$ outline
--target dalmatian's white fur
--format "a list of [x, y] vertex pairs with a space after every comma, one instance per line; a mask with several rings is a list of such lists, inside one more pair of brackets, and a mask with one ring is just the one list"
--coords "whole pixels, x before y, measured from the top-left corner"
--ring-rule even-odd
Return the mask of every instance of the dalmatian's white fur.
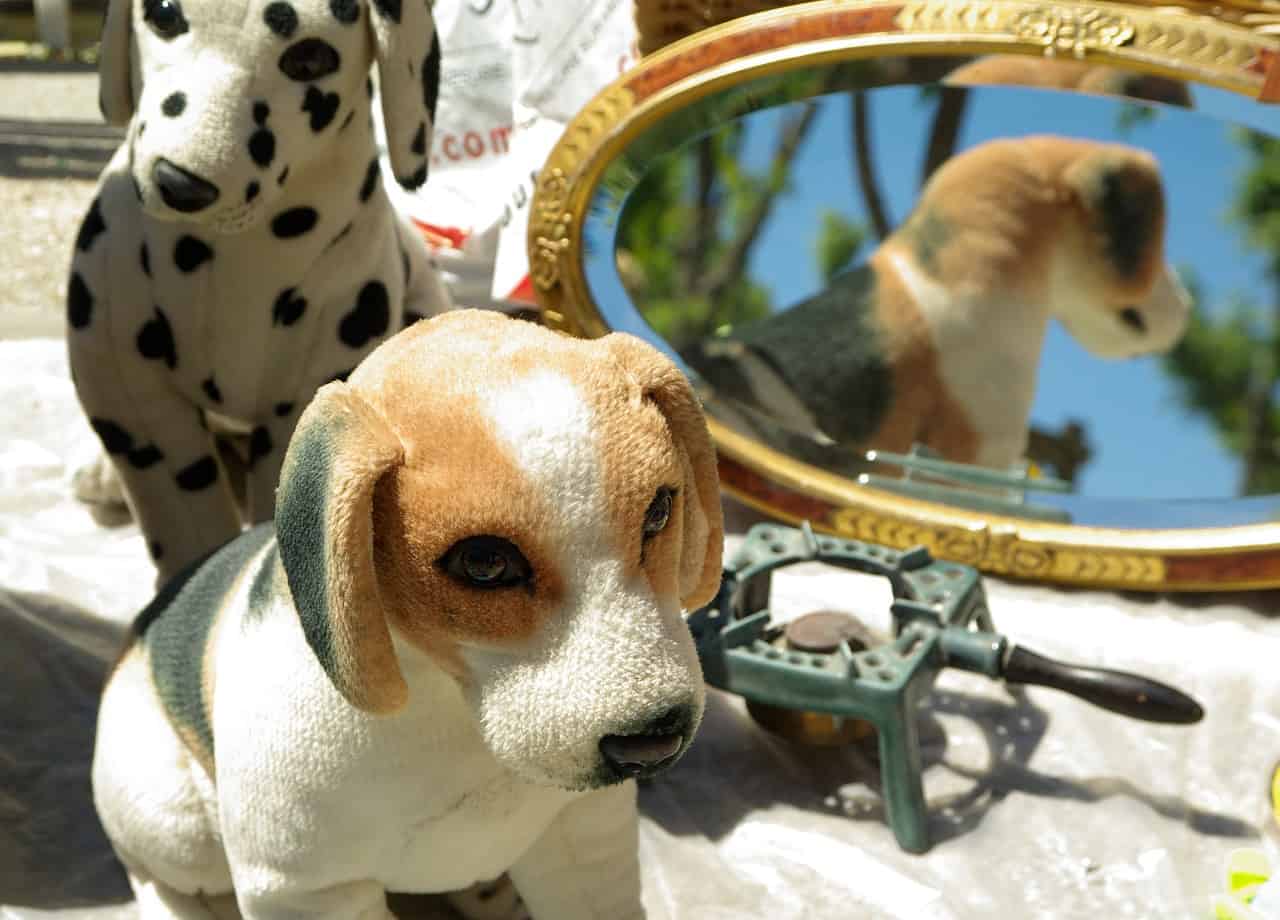
[[[391, 167], [399, 182], [410, 189], [425, 181], [440, 59], [429, 2], [406, 0], [110, 0], [104, 27], [101, 64], [101, 104], [108, 121], [127, 125], [126, 139], [107, 166], [74, 246], [67, 305], [70, 363], [80, 401], [115, 466], [157, 565], [160, 582], [240, 532], [243, 522], [269, 519], [284, 450], [299, 414], [322, 383], [345, 376], [374, 347], [416, 314], [430, 315], [447, 308], [447, 297], [420, 236], [395, 213], [383, 188], [373, 128], [371, 66], [376, 65]], [[233, 496], [210, 429], [247, 440], [246, 494], [240, 502]]]

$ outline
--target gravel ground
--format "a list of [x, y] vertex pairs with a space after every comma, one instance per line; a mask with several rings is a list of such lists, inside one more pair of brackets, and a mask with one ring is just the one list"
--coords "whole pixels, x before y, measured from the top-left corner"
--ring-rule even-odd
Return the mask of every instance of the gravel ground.
[[63, 330], [63, 306], [66, 290], [66, 277], [74, 236], [92, 197], [94, 182], [75, 179], [17, 179], [4, 177], [0, 181], [0, 267], [0, 339], [10, 339], [61, 335]]
[[[83, 178], [23, 175], [19, 168], [0, 174], [0, 339], [61, 335], [67, 270], [74, 236], [92, 197], [94, 182]], [[15, 119], [50, 126], [60, 121], [99, 122], [96, 72], [82, 70], [26, 72], [18, 70], [0, 70], [0, 119]]]

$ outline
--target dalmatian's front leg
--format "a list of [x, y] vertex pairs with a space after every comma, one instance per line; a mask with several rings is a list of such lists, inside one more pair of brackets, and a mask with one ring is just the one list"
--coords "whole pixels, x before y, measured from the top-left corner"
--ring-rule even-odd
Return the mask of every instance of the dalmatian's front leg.
[[396, 217], [396, 232], [404, 276], [405, 287], [404, 300], [404, 322], [407, 326], [421, 318], [428, 318], [447, 311], [454, 305], [426, 244], [420, 234], [402, 218]]
[[533, 920], [632, 920], [643, 917], [638, 853], [637, 788], [634, 780], [588, 793], [564, 809], [509, 873]]
[[240, 533], [241, 526], [233, 499], [200, 411], [180, 395], [156, 370], [140, 363], [124, 371], [133, 356], [99, 355], [77, 347], [73, 339], [71, 357], [80, 400], [94, 430], [114, 464], [159, 573], [158, 583], [162, 583], [188, 564]]

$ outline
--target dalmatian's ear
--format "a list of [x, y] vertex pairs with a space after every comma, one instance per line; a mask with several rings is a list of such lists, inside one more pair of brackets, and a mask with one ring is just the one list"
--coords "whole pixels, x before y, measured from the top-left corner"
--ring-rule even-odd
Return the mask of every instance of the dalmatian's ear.
[[304, 411], [287, 451], [277, 494], [276, 523], [280, 556], [307, 641], [337, 690], [356, 707], [378, 713], [393, 712], [406, 702], [408, 691], [395, 654], [373, 566], [372, 501], [377, 482], [404, 459], [403, 445], [378, 412], [343, 382], [334, 382], [322, 387]]
[[701, 406], [687, 378], [664, 354], [636, 337], [614, 332], [604, 338], [627, 373], [638, 382], [643, 398], [652, 400], [664, 417], [681, 456], [685, 476], [680, 492], [684, 495], [682, 541], [679, 558], [679, 590], [683, 608], [691, 611], [709, 602], [715, 597], [721, 583], [724, 534], [716, 455]]
[[99, 63], [99, 105], [105, 120], [112, 125], [124, 125], [131, 119], [134, 110], [132, 54], [132, 12], [133, 0], [109, 0], [105, 15], [101, 40]]
[[372, 0], [370, 18], [373, 34], [386, 139], [393, 173], [400, 185], [412, 191], [426, 181], [440, 75], [440, 49], [429, 0]]

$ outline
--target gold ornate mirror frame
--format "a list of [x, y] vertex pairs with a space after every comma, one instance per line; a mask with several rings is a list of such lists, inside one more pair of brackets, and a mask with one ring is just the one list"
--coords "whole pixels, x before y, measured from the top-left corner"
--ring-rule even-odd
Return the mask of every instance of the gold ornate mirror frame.
[[[745, 79], [818, 64], [887, 55], [948, 56], [1006, 53], [1061, 55], [1225, 89], [1262, 102], [1280, 102], [1280, 6], [1266, 1], [1239, 3], [1225, 15], [1206, 16], [1185, 9], [1112, 3], [934, 0], [893, 4], [876, 0], [823, 0], [756, 13], [709, 28], [657, 51], [598, 94], [568, 126], [541, 173], [533, 201], [528, 243], [533, 280], [546, 325], [577, 336], [596, 337], [611, 332], [591, 296], [584, 272], [583, 226], [588, 204], [608, 165], [624, 151], [629, 141], [674, 110]], [[1280, 523], [1216, 528], [1143, 530], [1064, 525], [970, 511], [865, 487], [788, 457], [713, 420], [709, 421], [719, 452], [722, 485], [734, 498], [789, 523], [809, 520], [817, 530], [902, 548], [923, 543], [936, 555], [1010, 577], [1115, 589], [1182, 591], [1280, 587]]]

